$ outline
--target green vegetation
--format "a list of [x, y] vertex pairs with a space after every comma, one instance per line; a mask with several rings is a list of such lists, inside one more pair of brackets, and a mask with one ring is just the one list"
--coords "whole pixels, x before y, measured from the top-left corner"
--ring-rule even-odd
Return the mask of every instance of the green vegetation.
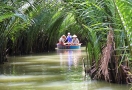
[[92, 79], [104, 80], [109, 82], [116, 83], [126, 83], [128, 84], [132, 82], [132, 77], [130, 72], [132, 56], [131, 38], [132, 36], [131, 32], [132, 28], [131, 23], [132, 25], [132, 1], [130, 0], [59, 0], [53, 0], [55, 1], [47, 0], [30, 0], [30, 2], [27, 0], [3, 0], [0, 4], [1, 9], [0, 10], [0, 42], [1, 40], [0, 47], [0, 62], [3, 63], [6, 59], [6, 54], [13, 55], [35, 53], [47, 51], [54, 50], [59, 37], [63, 34], [67, 34], [69, 31], [74, 34], [77, 34], [82, 42], [86, 43], [86, 50], [88, 54], [88, 61], [90, 61], [90, 69], [85, 71], [88, 71]]

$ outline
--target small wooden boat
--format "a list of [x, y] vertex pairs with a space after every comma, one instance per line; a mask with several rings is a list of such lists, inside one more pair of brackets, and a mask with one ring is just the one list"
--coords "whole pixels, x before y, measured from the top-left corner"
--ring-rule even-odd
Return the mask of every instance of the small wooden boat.
[[77, 44], [79, 45], [67, 44], [67, 43], [64, 45], [60, 45], [62, 44], [57, 43], [57, 49], [80, 49], [81, 45], [81, 43]]

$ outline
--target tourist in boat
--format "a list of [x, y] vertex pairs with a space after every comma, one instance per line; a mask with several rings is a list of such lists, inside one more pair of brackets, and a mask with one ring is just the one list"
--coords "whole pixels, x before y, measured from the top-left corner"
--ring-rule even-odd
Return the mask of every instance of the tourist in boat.
[[71, 37], [73, 37], [72, 42], [73, 45], [78, 45], [79, 43], [79, 41], [76, 35], [75, 34]]
[[64, 36], [63, 34], [59, 40], [59, 44], [64, 45], [65, 45], [66, 38], [65, 34]]
[[66, 39], [68, 44], [72, 42], [72, 37], [68, 31], [67, 39], [66, 37]]

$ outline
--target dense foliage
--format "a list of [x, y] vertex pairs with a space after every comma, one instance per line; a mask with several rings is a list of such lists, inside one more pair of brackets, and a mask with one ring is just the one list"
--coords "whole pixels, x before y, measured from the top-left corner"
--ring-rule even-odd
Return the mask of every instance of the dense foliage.
[[132, 23], [131, 15], [132, 11], [132, 0], [38, 0], [4, 0], [0, 2], [0, 33], [0, 62], [3, 63], [6, 59], [6, 55], [26, 54], [33, 53], [42, 52], [51, 50], [55, 50], [54, 49], [59, 38], [63, 34], [67, 34], [67, 32], [71, 32], [73, 34], [77, 34], [80, 40], [85, 40], [86, 44], [87, 42], [86, 48], [88, 55], [88, 61], [92, 68], [88, 71], [91, 77], [97, 79], [102, 79], [110, 82], [117, 83], [131, 83], [131, 74], [130, 72], [132, 51], [131, 43], [132, 43], [131, 39], [132, 35], [131, 31], [132, 27], [131, 25]]

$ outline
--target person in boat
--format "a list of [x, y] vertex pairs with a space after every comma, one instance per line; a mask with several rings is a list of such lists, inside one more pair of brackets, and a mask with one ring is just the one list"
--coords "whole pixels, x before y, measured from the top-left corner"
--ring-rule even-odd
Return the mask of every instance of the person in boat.
[[72, 42], [73, 45], [78, 45], [79, 44], [79, 40], [75, 34], [71, 37], [73, 37]]
[[72, 41], [72, 37], [68, 31], [67, 39], [66, 37], [67, 43], [71, 43]]
[[64, 36], [63, 34], [59, 40], [59, 44], [64, 45], [65, 45], [66, 38], [65, 34]]

